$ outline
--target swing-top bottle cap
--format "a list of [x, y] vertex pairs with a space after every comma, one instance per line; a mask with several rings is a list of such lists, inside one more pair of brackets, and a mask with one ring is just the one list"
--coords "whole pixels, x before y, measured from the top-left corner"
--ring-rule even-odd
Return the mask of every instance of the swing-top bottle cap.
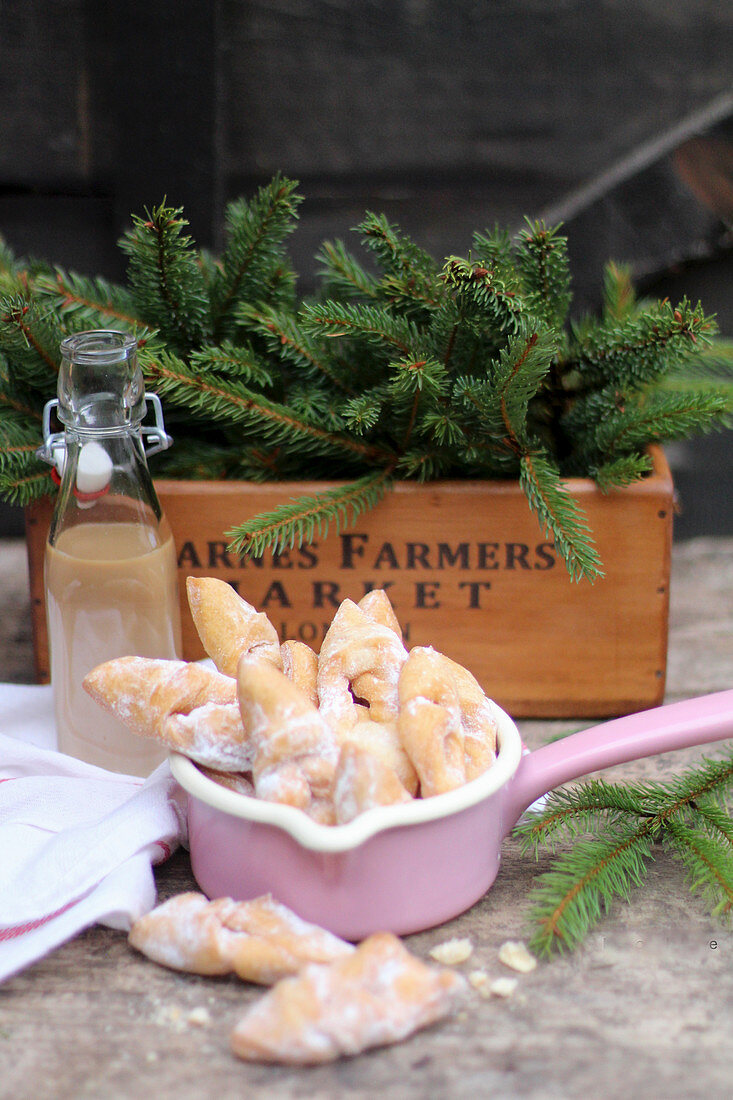
[[71, 428], [92, 430], [117, 429], [138, 424], [145, 416], [145, 390], [143, 376], [137, 360], [137, 341], [133, 335], [113, 330], [92, 330], [73, 334], [61, 342], [62, 359], [58, 379], [58, 416], [64, 425]]

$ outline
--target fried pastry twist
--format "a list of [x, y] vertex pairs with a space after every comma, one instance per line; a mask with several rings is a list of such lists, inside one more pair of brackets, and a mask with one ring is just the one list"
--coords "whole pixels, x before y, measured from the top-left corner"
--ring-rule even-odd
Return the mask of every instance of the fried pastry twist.
[[252, 771], [256, 794], [260, 798], [288, 804], [304, 810], [318, 821], [333, 821], [333, 787], [339, 748], [334, 732], [303, 692], [273, 665], [245, 656], [240, 660], [237, 679], [239, 703], [244, 727], [249, 731], [254, 749]]
[[280, 645], [280, 650], [283, 672], [308, 698], [314, 707], [318, 706], [317, 683], [318, 655], [305, 643], [295, 640], [287, 640]]
[[324, 638], [319, 655], [317, 684], [319, 704], [324, 717], [340, 732], [344, 732], [359, 720], [360, 712], [367, 708], [371, 719], [377, 721], [396, 720], [398, 708], [397, 684], [400, 670], [408, 655], [399, 636], [389, 627], [368, 617], [366, 612], [348, 598], [339, 606]]
[[368, 1049], [397, 1042], [451, 1014], [459, 1004], [466, 987], [465, 979], [455, 972], [429, 965], [412, 955], [395, 935], [379, 932], [364, 940], [354, 952], [326, 966], [309, 965], [293, 978], [284, 979], [252, 1005], [231, 1033], [231, 1046], [236, 1055], [248, 1061], [301, 1065], [314, 1065], [357, 1054]]
[[201, 665], [182, 661], [128, 656], [109, 660], [89, 671], [82, 686], [94, 700], [140, 736], [158, 741], [170, 748], [183, 753], [198, 763], [223, 771], [248, 771], [252, 762], [252, 744], [243, 726], [237, 699], [237, 687], [234, 679]]
[[412, 801], [412, 796], [402, 783], [396, 771], [371, 752], [348, 742], [342, 748], [337, 768], [334, 789], [334, 804], [336, 824], [345, 824], [367, 810], [376, 807]]
[[429, 647], [414, 647], [401, 671], [398, 688], [400, 707], [398, 728], [401, 741], [420, 778], [421, 795], [425, 798], [451, 790], [487, 771], [495, 759], [497, 725], [492, 705], [475, 679], [465, 668]]
[[417, 774], [401, 744], [397, 728], [397, 717], [399, 704], [397, 687], [400, 669], [407, 658], [407, 652], [397, 631], [389, 624], [394, 618], [394, 613], [386, 596], [380, 589], [365, 596], [359, 605], [348, 599], [341, 603], [324, 638], [319, 657], [317, 683], [320, 712], [333, 728], [341, 745], [353, 744], [374, 754], [387, 766], [395, 771], [411, 795], [417, 791]]
[[308, 963], [324, 964], [353, 953], [353, 947], [326, 930], [305, 921], [269, 895], [241, 902], [226, 898], [209, 901], [202, 893], [188, 892], [173, 897], [136, 921], [129, 932], [129, 943], [153, 961], [173, 969], [204, 975], [225, 975], [233, 972], [243, 980], [268, 986], [284, 977], [296, 974]]
[[204, 649], [220, 672], [235, 678], [239, 659], [244, 653], [268, 662], [278, 668], [282, 667], [279, 638], [276, 630], [264, 612], [259, 612], [238, 594], [230, 584], [216, 578], [198, 578], [189, 576], [186, 581], [187, 597], [193, 620]]

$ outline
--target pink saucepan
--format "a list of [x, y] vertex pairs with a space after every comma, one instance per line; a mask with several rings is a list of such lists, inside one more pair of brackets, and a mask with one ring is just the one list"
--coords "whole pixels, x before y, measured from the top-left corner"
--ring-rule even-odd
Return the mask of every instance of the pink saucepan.
[[733, 737], [733, 689], [608, 721], [523, 755], [520, 735], [513, 721], [498, 707], [499, 749], [496, 764], [482, 776], [454, 791], [411, 803], [371, 809], [345, 825], [326, 826], [315, 823], [300, 810], [240, 795], [207, 778], [190, 760], [176, 753], [171, 756], [172, 773], [187, 793], [192, 870], [202, 890], [210, 897], [251, 898], [268, 892], [305, 918], [355, 942], [378, 929], [407, 934], [438, 925], [466, 910], [488, 890], [498, 872], [501, 842], [523, 813], [536, 799], [558, 785], [603, 768], [663, 752]]

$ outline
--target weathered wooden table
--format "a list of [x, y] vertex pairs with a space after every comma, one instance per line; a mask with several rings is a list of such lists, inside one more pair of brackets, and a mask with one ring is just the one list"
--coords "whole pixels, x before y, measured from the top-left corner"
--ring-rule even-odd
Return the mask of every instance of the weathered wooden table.
[[[644, 1097], [669, 1099], [731, 1096], [733, 1079], [733, 934], [709, 916], [702, 900], [691, 895], [679, 863], [659, 855], [645, 887], [627, 904], [618, 903], [575, 954], [545, 962], [521, 978], [511, 999], [485, 999], [473, 992], [460, 1015], [399, 1045], [316, 1069], [298, 1070], [241, 1064], [228, 1050], [228, 1031], [260, 990], [231, 979], [206, 979], [167, 972], [130, 950], [123, 934], [96, 926], [0, 988], [0, 1097], [16, 1100], [107, 1098], [287, 1097], [503, 1098]], [[733, 540], [700, 539], [674, 547], [668, 700], [733, 687]], [[475, 952], [463, 969], [483, 968], [493, 977], [504, 971], [496, 956], [503, 940], [526, 937], [527, 894], [539, 866], [509, 839], [496, 885], [473, 909], [446, 926], [408, 938], [411, 949], [424, 957], [432, 946], [454, 936], [471, 938]], [[23, 543], [0, 540], [0, 680], [32, 682], [32, 658]], [[610, 770], [609, 777], [666, 777], [715, 748], [670, 754]], [[157, 869], [160, 899], [195, 886], [185, 851]], [[522, 735], [533, 748], [571, 728], [571, 722], [521, 722]]]

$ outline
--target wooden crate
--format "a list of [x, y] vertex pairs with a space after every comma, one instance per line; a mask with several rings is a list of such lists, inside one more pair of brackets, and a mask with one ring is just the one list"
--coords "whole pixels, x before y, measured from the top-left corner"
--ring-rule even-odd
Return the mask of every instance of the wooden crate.
[[[215, 576], [229, 580], [248, 601], [266, 611], [282, 637], [304, 639], [317, 649], [338, 603], [347, 596], [358, 600], [369, 588], [384, 587], [391, 597], [409, 645], [432, 645], [468, 667], [491, 696], [515, 717], [609, 716], [660, 704], [664, 694], [668, 626], [669, 582], [674, 496], [672, 478], [662, 450], [654, 448], [654, 473], [642, 482], [610, 495], [602, 495], [590, 480], [574, 479], [567, 483], [586, 511], [604, 565], [606, 577], [593, 583], [572, 582], [516, 483], [456, 481], [426, 484], [402, 483], [353, 527], [318, 542], [258, 561], [237, 559], [227, 551], [225, 531], [255, 514], [323, 486], [310, 483], [255, 485], [233, 482], [157, 482], [159, 497], [173, 529], [178, 555], [185, 657], [193, 660], [203, 654], [185, 601], [185, 576]], [[52, 502], [43, 500], [26, 509], [37, 679], [48, 680], [48, 653], [42, 574], [43, 553]]]

